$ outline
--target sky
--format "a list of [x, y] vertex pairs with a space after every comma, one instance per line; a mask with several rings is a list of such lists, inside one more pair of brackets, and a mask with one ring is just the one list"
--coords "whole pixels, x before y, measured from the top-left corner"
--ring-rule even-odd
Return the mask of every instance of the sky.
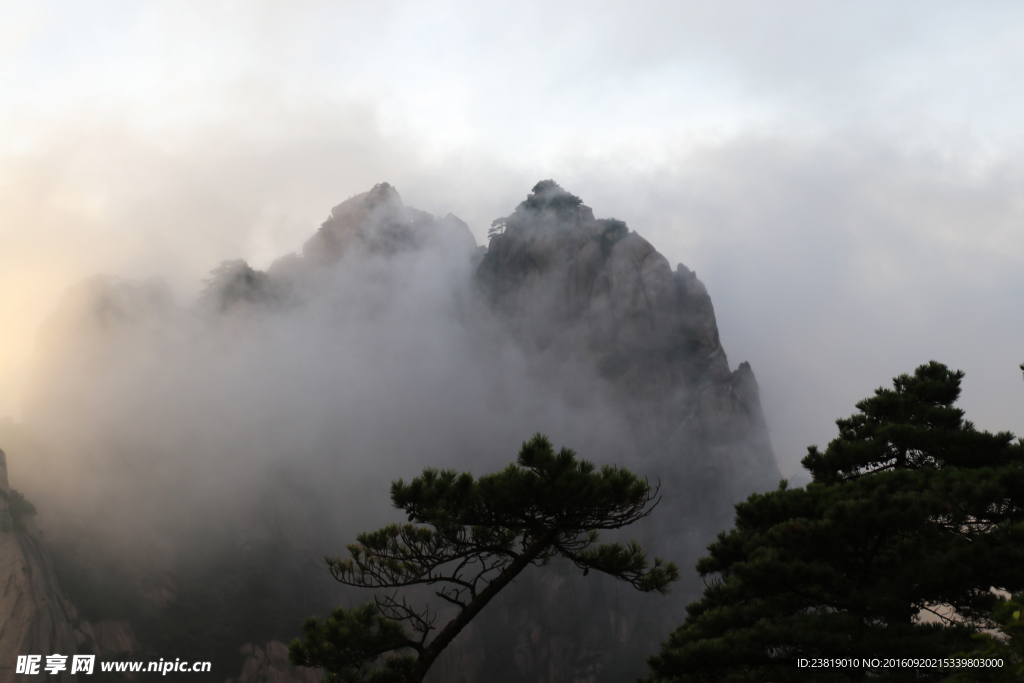
[[538, 180], [552, 177], [603, 216], [623, 219], [670, 260], [695, 270], [710, 292], [731, 366], [750, 360], [758, 381], [781, 472], [791, 476], [809, 444], [825, 445], [859, 398], [931, 358], [966, 371], [962, 406], [978, 427], [1024, 434], [1024, 318], [1019, 314], [1024, 275], [1024, 6], [1013, 2], [417, 2], [0, 2], [0, 414], [17, 417], [38, 328], [68, 287], [96, 273], [165, 281], [182, 302], [195, 298], [207, 273], [223, 259], [244, 258], [259, 269], [301, 246], [336, 204], [385, 180], [398, 188], [405, 203], [441, 216], [451, 211], [467, 222], [481, 245], [492, 219], [508, 214]]

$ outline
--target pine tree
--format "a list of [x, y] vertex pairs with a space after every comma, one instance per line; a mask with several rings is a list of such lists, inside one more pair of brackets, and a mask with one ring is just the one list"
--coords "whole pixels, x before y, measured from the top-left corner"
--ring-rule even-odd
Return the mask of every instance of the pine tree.
[[1024, 593], [1019, 593], [1001, 601], [993, 612], [993, 620], [998, 627], [998, 635], [989, 632], [976, 634], [973, 638], [981, 645], [971, 652], [959, 653], [955, 656], [960, 660], [1000, 661], [998, 667], [958, 667], [946, 683], [1014, 683], [1024, 680]]
[[[1024, 457], [1012, 434], [978, 431], [955, 406], [963, 374], [932, 361], [857, 404], [859, 412], [837, 422], [839, 433], [823, 453], [812, 446], [803, 462], [814, 478], [806, 488], [789, 490], [784, 480], [777, 491], [753, 495], [737, 506], [735, 529], [721, 533], [697, 567], [707, 586], [701, 598], [687, 607], [687, 618], [650, 661], [652, 682], [859, 680], [868, 677], [883, 680], [940, 680], [950, 672], [928, 667], [885, 667], [885, 658], [947, 658], [970, 648], [979, 629], [993, 625], [991, 614], [998, 601], [991, 587], [1013, 592], [1024, 589]], [[810, 668], [799, 661], [846, 660], [844, 667]]]
[[[303, 626], [303, 637], [290, 645], [290, 657], [294, 665], [326, 668], [332, 681], [386, 683], [419, 683], [442, 651], [499, 592], [530, 565], [542, 565], [557, 557], [566, 558], [587, 574], [592, 568], [629, 583], [641, 591], [667, 592], [670, 583], [678, 579], [678, 567], [657, 557], [651, 565], [639, 543], [599, 543], [599, 530], [622, 528], [649, 515], [656, 504], [657, 489], [627, 470], [609, 466], [598, 469], [565, 447], [556, 454], [547, 438], [539, 434], [523, 445], [516, 463], [502, 471], [476, 479], [470, 474], [428, 469], [407, 485], [400, 479], [392, 483], [391, 496], [394, 506], [405, 511], [409, 524], [395, 524], [357, 536], [357, 542], [348, 546], [349, 558], [327, 558], [332, 575], [343, 584], [384, 590], [372, 601], [353, 609], [338, 608], [325, 621], [310, 617]], [[457, 608], [457, 615], [438, 630], [435, 626], [436, 614], [429, 606], [414, 606], [398, 590], [415, 586], [431, 586], [439, 599]]]

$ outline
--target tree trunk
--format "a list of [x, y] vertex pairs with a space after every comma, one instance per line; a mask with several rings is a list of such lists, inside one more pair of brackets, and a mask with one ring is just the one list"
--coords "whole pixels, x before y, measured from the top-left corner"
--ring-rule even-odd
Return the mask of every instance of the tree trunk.
[[489, 603], [492, 598], [506, 586], [550, 545], [554, 537], [554, 533], [549, 531], [539, 538], [492, 581], [451, 621], [447, 624], [432, 642], [420, 654], [409, 675], [408, 683], [421, 683], [430, 667], [441, 653], [473, 618]]

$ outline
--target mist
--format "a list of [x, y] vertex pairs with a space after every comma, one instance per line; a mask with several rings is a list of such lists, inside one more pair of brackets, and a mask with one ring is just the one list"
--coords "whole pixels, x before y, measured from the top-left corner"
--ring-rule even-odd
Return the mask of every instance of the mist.
[[[94, 276], [69, 289], [40, 328], [18, 422], [0, 423], [12, 478], [38, 507], [60, 580], [86, 620], [129, 622], [146, 648], [182, 648], [186, 632], [213, 630], [201, 645], [220, 667], [231, 668], [239, 643], [290, 639], [303, 616], [360, 599], [332, 584], [322, 562], [361, 532], [396, 520], [386, 493], [394, 478], [414, 478], [423, 467], [453, 468], [485, 475], [511, 463], [523, 441], [539, 431], [596, 463], [627, 466], [659, 487], [665, 514], [628, 532], [649, 540], [652, 552], [689, 561], [723, 523], [731, 502], [778, 476], [769, 445], [753, 441], [750, 451], [766, 461], [728, 481], [708, 472], [711, 454], [697, 453], [693, 462], [675, 462], [665, 440], [689, 444], [679, 407], [697, 387], [658, 382], [671, 398], [663, 408], [645, 403], [647, 387], [636, 398], [594, 360], [616, 350], [588, 348], [585, 325], [561, 314], [563, 291], [542, 279], [518, 292], [525, 306], [495, 307], [484, 293], [479, 269], [484, 255], [464, 222], [449, 214], [442, 220], [403, 205], [393, 188], [383, 184], [341, 203], [302, 248], [257, 271], [241, 260], [224, 261], [211, 272], [198, 296], [180, 303], [166, 281]], [[618, 604], [627, 588], [599, 580], [569, 590], [547, 586], [548, 599], [582, 606]], [[639, 618], [644, 631], [663, 631], [683, 607], [679, 599]], [[541, 586], [533, 576], [504, 602], [528, 613]], [[636, 669], [652, 635], [633, 641], [617, 666]], [[707, 352], [730, 374], [712, 331]], [[529, 209], [520, 220], [548, 220], [542, 210]], [[564, 605], [542, 620], [567, 618]], [[479, 628], [503, 628], [500, 619]]]
[[[59, 1], [38, 4], [0, 3], [0, 445], [8, 454], [11, 483], [33, 501], [50, 542], [86, 537], [97, 557], [130, 558], [150, 578], [189, 561], [212, 566], [248, 543], [282, 537], [312, 567], [362, 531], [396, 519], [387, 499], [389, 481], [434, 465], [487, 473], [512, 461], [521, 442], [539, 430], [595, 462], [617, 462], [656, 479], [660, 466], [629, 436], [631, 424], [594, 368], [522, 346], [474, 293], [473, 270], [493, 219], [507, 215], [539, 179], [553, 178], [602, 216], [623, 220], [670, 261], [694, 270], [709, 292], [729, 365], [752, 363], [781, 476], [794, 476], [807, 446], [834, 438], [834, 420], [893, 377], [932, 359], [967, 372], [960, 404], [978, 428], [1024, 433], [1024, 390], [1017, 367], [1024, 358], [1024, 322], [1016, 312], [1024, 285], [1024, 141], [1021, 137], [1022, 10], [1014, 3], [859, 3], [855, 9], [794, 2], [592, 4], [338, 3], [98, 3], [87, 8]], [[315, 278], [298, 281], [275, 303], [218, 308], [206, 282], [222, 262], [241, 259], [260, 272], [303, 247], [335, 205], [384, 181], [396, 187], [405, 204], [440, 218], [451, 212], [469, 224], [466, 238], [387, 255], [355, 250]], [[694, 528], [685, 555], [729, 521]]]
[[722, 144], [682, 147], [670, 165], [623, 167], [618, 156], [546, 166], [547, 172], [532, 172], [480, 157], [433, 162], [386, 139], [363, 147], [354, 141], [372, 139], [373, 129], [352, 123], [343, 133], [317, 128], [316, 117], [291, 119], [306, 139], [268, 143], [222, 129], [195, 132], [170, 153], [123, 132], [74, 137], [57, 131], [46, 145], [10, 161], [4, 202], [3, 305], [3, 411], [18, 420], [37, 330], [68, 287], [98, 273], [129, 279], [161, 278], [181, 307], [196, 299], [206, 276], [222, 259], [243, 258], [259, 269], [302, 245], [332, 205], [385, 179], [398, 187], [406, 203], [439, 215], [451, 212], [465, 219], [481, 244], [492, 219], [507, 213], [539, 177], [554, 176], [603, 215], [623, 218], [671, 260], [695, 269], [712, 294], [726, 350], [735, 361], [750, 360], [761, 379], [762, 395], [783, 475], [793, 475], [808, 445], [832, 439], [833, 421], [887, 379], [933, 357], [967, 372], [963, 402], [970, 416], [982, 429], [1023, 431], [1016, 368], [1024, 333], [1016, 316], [1008, 315], [1020, 290], [1020, 225], [1024, 219], [1020, 164], [1010, 161], [964, 165], [962, 159], [902, 151], [881, 139], [838, 139], [826, 148], [752, 135]]
[[[415, 476], [423, 467], [460, 468], [483, 474], [513, 462], [520, 443], [538, 430], [603, 462], [622, 461], [627, 445], [625, 420], [605, 400], [604, 383], [592, 369], [543, 357], [528, 358], [497, 319], [491, 319], [471, 287], [476, 255], [468, 230], [456, 244], [442, 242], [419, 250], [381, 256], [355, 247], [331, 268], [297, 284], [280, 305], [260, 306], [241, 301], [222, 311], [214, 290], [188, 305], [177, 302], [166, 283], [95, 277], [73, 288], [42, 329], [19, 430], [31, 458], [19, 458], [20, 448], [11, 448], [11, 475], [28, 495], [42, 503], [44, 525], [60, 535], [86, 534], [127, 557], [145, 543], [170, 544], [175, 554], [188, 553], [197, 533], [211, 526], [257, 534], [268, 518], [304, 539], [341, 527], [348, 536], [390, 519], [387, 491], [392, 478]], [[319, 539], [320, 554], [340, 550]]]
[[[793, 1], [770, 8], [740, 1], [713, 7], [644, 3], [627, 11], [607, 4], [584, 13], [566, 3], [469, 8], [450, 2], [426, 8], [391, 2], [373, 10], [354, 4], [261, 4], [245, 12], [229, 5], [108, 3], [87, 12], [67, 2], [4, 6], [3, 148], [0, 163], [0, 413], [17, 417], [36, 330], [68, 286], [98, 273], [137, 279], [162, 278], [183, 304], [196, 295], [206, 274], [223, 259], [243, 258], [259, 269], [301, 245], [331, 206], [384, 180], [398, 187], [407, 203], [437, 215], [455, 213], [483, 244], [491, 220], [506, 213], [539, 178], [553, 177], [592, 205], [598, 215], [623, 218], [670, 259], [697, 270], [715, 301], [726, 350], [737, 360], [750, 359], [757, 371], [783, 474], [794, 473], [807, 445], [829, 440], [834, 419], [891, 377], [933, 357], [967, 372], [963, 402], [979, 427], [1023, 431], [1016, 367], [1024, 332], [1011, 314], [1019, 286], [1022, 211], [1019, 120], [1024, 103], [1013, 87], [1024, 60], [1019, 41], [1020, 9], [1008, 2], [965, 9], [957, 3], [862, 3], [855, 12]], [[952, 309], [971, 321], [949, 324]]]

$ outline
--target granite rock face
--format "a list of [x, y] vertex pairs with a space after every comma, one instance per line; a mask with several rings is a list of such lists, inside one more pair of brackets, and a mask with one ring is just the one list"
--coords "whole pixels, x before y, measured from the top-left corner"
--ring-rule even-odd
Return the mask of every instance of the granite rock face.
[[463, 242], [470, 250], [476, 246], [468, 225], [450, 213], [440, 220], [426, 212], [404, 205], [396, 189], [387, 183], [380, 183], [367, 192], [356, 195], [332, 208], [330, 216], [303, 246], [302, 256], [313, 265], [333, 265], [349, 250], [358, 244], [372, 253], [389, 254], [421, 248], [430, 243], [452, 239]]
[[[30, 516], [20, 511], [8, 483], [6, 456], [0, 449], [0, 683], [8, 683], [17, 679], [15, 668], [18, 655], [43, 655], [61, 654], [69, 656], [78, 652], [75, 633], [76, 612], [60, 590], [52, 565], [43, 547], [38, 530]], [[70, 676], [66, 671], [53, 678], [64, 681], [77, 680], [78, 676]]]
[[278, 297], [290, 282], [315, 278], [318, 271], [333, 266], [353, 252], [386, 257], [430, 246], [480, 259], [475, 278], [479, 292], [527, 355], [545, 354], [582, 363], [605, 378], [610, 397], [633, 426], [638, 462], [653, 465], [680, 489], [706, 491], [710, 485], [714, 494], [697, 496], [697, 508], [715, 508], [729, 521], [732, 504], [754, 490], [773, 487], [779, 478], [752, 368], [745, 362], [732, 371], [719, 336], [713, 303], [703, 283], [682, 263], [673, 268], [654, 246], [620, 220], [595, 218], [592, 210], [552, 181], [541, 181], [512, 214], [494, 221], [487, 249], [477, 247], [466, 224], [450, 213], [442, 219], [404, 205], [396, 189], [385, 182], [336, 206], [299, 254], [278, 259], [264, 274], [240, 262], [226, 262], [223, 282], [211, 285], [214, 295], [229, 303]]
[[711, 301], [702, 283], [681, 264], [674, 272], [665, 257], [624, 223], [614, 219], [595, 219], [590, 208], [549, 180], [541, 182], [511, 216], [496, 221], [487, 252], [476, 274], [493, 304], [507, 316], [523, 321], [539, 344], [551, 343], [569, 323], [576, 334], [573, 343], [582, 343], [605, 374], [631, 398], [658, 402], [705, 380], [722, 381], [730, 374], [720, 342]]
[[595, 219], [592, 210], [552, 181], [541, 181], [511, 215], [494, 222], [487, 252], [477, 270], [477, 279], [493, 307], [508, 320], [514, 335], [523, 343], [541, 350], [554, 347], [559, 354], [580, 358], [605, 376], [622, 411], [629, 414], [647, 461], [656, 460], [668, 478], [685, 487], [696, 477], [716, 480], [723, 497], [720, 501], [701, 500], [704, 505], [728, 506], [755, 489], [774, 486], [779, 477], [753, 373], [747, 362], [732, 372], [719, 337], [714, 309], [708, 291], [695, 274], [680, 263], [675, 269], [648, 241], [616, 219]]
[[205, 308], [219, 314], [237, 307], [269, 306], [287, 307], [296, 303], [303, 289], [330, 287], [322, 280], [342, 259], [357, 253], [364, 257], [386, 258], [430, 248], [449, 253], [454, 257], [470, 258], [477, 253], [475, 240], [467, 224], [451, 213], [440, 219], [430, 214], [405, 205], [396, 189], [387, 183], [380, 183], [368, 191], [354, 196], [332, 208], [330, 216], [305, 243], [300, 254], [292, 253], [278, 259], [265, 271], [256, 270], [243, 260], [224, 261], [214, 270], [200, 301]]

